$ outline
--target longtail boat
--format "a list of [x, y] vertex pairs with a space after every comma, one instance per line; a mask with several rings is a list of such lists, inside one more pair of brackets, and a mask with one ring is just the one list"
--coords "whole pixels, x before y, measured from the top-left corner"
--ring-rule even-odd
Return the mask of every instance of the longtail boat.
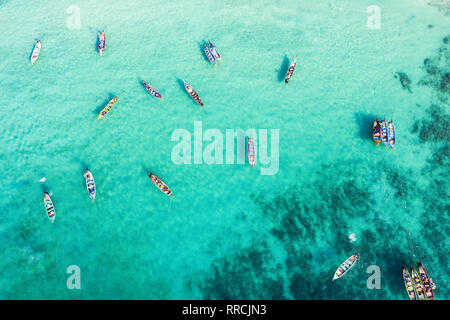
[[55, 211], [54, 206], [49, 194], [46, 192], [44, 192], [43, 195], [43, 199], [46, 211], [48, 217], [52, 223], [55, 222]]
[[249, 137], [248, 142], [248, 159], [252, 169], [255, 163], [255, 150], [254, 143], [252, 137]]
[[292, 76], [295, 70], [296, 64], [297, 56], [296, 56], [288, 69], [285, 81], [286, 85], [287, 84]]
[[377, 117], [373, 125], [373, 140], [378, 146], [381, 141], [381, 126], [380, 122]]
[[151, 85], [147, 84], [143, 79], [142, 82], [147, 91], [153, 96], [162, 100], [163, 100], [163, 98], [161, 94], [154, 88]]
[[416, 294], [414, 288], [411, 278], [411, 277], [406, 267], [404, 266], [402, 266], [402, 268], [403, 278], [406, 290], [411, 301], [412, 300], [417, 300]]
[[393, 121], [391, 120], [388, 125], [388, 140], [391, 147], [394, 148], [395, 146], [395, 129]]
[[183, 79], [182, 78], [184, 85], [185, 89], [194, 101], [195, 101], [201, 106], [203, 106], [203, 103], [196, 91]]
[[412, 266], [411, 269], [411, 274], [415, 291], [420, 300], [427, 300], [424, 289], [419, 276], [415, 269]]
[[33, 50], [32, 55], [30, 60], [31, 64], [34, 64], [38, 58], [40, 53], [41, 45], [41, 41], [39, 40], [37, 40]]
[[119, 98], [115, 97], [113, 99], [109, 101], [109, 102], [102, 110], [97, 118], [97, 119], [101, 119], [102, 118], [107, 114], [108, 114], [115, 103], [116, 103], [118, 99]]
[[389, 146], [388, 138], [388, 134], [385, 120], [384, 119], [381, 123], [381, 139], [386, 148], [387, 147]]
[[101, 57], [105, 49], [106, 41], [105, 33], [102, 31], [103, 32], [99, 33], [98, 46], [98, 51]]
[[211, 52], [210, 49], [206, 43], [204, 43], [204, 51], [207, 58], [212, 64], [216, 65], [216, 60], [214, 56]]
[[212, 54], [217, 61], [221, 61], [221, 57], [216, 47], [217, 46], [215, 46], [211, 43], [212, 42], [208, 40], [209, 44], [209, 47]]
[[174, 198], [174, 194], [173, 193], [167, 185], [160, 179], [155, 175], [149, 172], [148, 171], [148, 175], [153, 182], [162, 192], [171, 197]]
[[85, 173], [83, 175], [85, 179], [87, 191], [92, 202], [93, 201], [95, 200], [96, 190], [94, 178], [92, 174], [89, 170], [90, 169], [86, 169]]
[[418, 268], [418, 272], [420, 276], [420, 278], [424, 287], [426, 295], [429, 301], [430, 300], [435, 300], [435, 296], [433, 290], [435, 287], [434, 283], [433, 283], [431, 278], [429, 278], [428, 274], [425, 268], [421, 262], [417, 262]]
[[355, 264], [360, 258], [359, 254], [357, 253], [356, 253], [350, 257], [342, 263], [336, 271], [332, 280], [334, 281], [335, 280], [341, 277], [349, 271]]

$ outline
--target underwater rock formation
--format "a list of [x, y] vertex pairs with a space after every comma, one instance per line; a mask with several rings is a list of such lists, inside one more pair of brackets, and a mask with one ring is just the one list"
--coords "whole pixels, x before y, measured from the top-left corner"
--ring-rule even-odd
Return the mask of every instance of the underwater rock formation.
[[448, 0], [428, 0], [428, 5], [430, 5], [438, 7], [440, 11], [444, 12], [445, 15], [450, 15], [450, 1]]
[[448, 44], [450, 36], [443, 37], [443, 44], [438, 50], [438, 54], [434, 57], [424, 59], [424, 68], [427, 74], [420, 80], [418, 84], [424, 86], [429, 86], [437, 91], [437, 95], [440, 100], [444, 102], [448, 101], [449, 96], [450, 92], [450, 52], [448, 49]]
[[[275, 271], [270, 269], [268, 261], [274, 260], [268, 249], [267, 241], [259, 241], [254, 243], [251, 247], [240, 250], [227, 257], [217, 259], [211, 266], [211, 271], [208, 273], [207, 280], [200, 284], [201, 290], [203, 294], [203, 298], [208, 300], [215, 299], [287, 299], [284, 293], [283, 282], [280, 276], [281, 272], [276, 277], [272, 277], [269, 273]], [[282, 268], [277, 268], [280, 272]]]
[[427, 73], [433, 75], [438, 73], [439, 71], [439, 69], [433, 62], [430, 58], [426, 58], [424, 61], [424, 66]]
[[438, 142], [436, 141], [450, 142], [450, 115], [446, 114], [444, 109], [437, 105], [433, 104], [428, 108], [427, 112], [430, 116], [430, 120], [425, 119], [421, 121], [416, 121], [412, 129], [412, 133], [419, 133], [419, 136], [422, 143], [429, 142]]
[[405, 73], [401, 72], [397, 72], [395, 76], [393, 77], [398, 78], [399, 78], [401, 84], [403, 88], [403, 89], [408, 90], [411, 94], [412, 92], [410, 87], [411, 81], [410, 79]]
[[[440, 48], [438, 56], [424, 60], [424, 79], [421, 84], [430, 86], [440, 97], [435, 97], [426, 112], [426, 116], [415, 123], [411, 131], [419, 137], [421, 143], [428, 143], [436, 148], [422, 167], [417, 170], [391, 157], [375, 162], [366, 162], [359, 159], [335, 162], [323, 165], [306, 180], [289, 186], [287, 192], [255, 194], [251, 196], [260, 214], [260, 218], [267, 222], [267, 230], [253, 233], [251, 244], [214, 260], [207, 272], [190, 282], [197, 286], [204, 299], [354, 299], [407, 299], [399, 268], [402, 264], [413, 263], [418, 259], [423, 261], [439, 287], [438, 297], [447, 299], [450, 285], [442, 278], [449, 263], [448, 249], [444, 244], [448, 242], [448, 228], [450, 224], [449, 203], [450, 134], [450, 116], [442, 99], [448, 98], [450, 67], [447, 48]], [[338, 265], [353, 252], [355, 246], [363, 259], [342, 282], [332, 282], [331, 278]], [[377, 264], [383, 272], [381, 290], [367, 290], [365, 269], [370, 264]], [[357, 231], [357, 241], [351, 244], [348, 240], [349, 226], [359, 218], [366, 224]], [[374, 115], [357, 112], [355, 119], [363, 128]], [[411, 81], [405, 73], [400, 72], [396, 74], [405, 90], [410, 91]], [[371, 138], [362, 133], [360, 139]], [[426, 182], [420, 181], [426, 176]]]
[[450, 83], [450, 73], [444, 73], [446, 74], [442, 75], [440, 85], [440, 90], [445, 91], [449, 91], [450, 87], [449, 85]]
[[[403, 283], [398, 275], [399, 266], [410, 261], [412, 256], [416, 254], [430, 266], [431, 271], [437, 278], [439, 265], [448, 265], [447, 249], [441, 244], [446, 242], [446, 233], [436, 219], [448, 224], [449, 217], [439, 217], [450, 209], [445, 194], [449, 183], [442, 176], [440, 163], [448, 163], [448, 149], [430, 160], [419, 173], [409, 168], [402, 168], [398, 163], [387, 161], [381, 163], [383, 174], [374, 176], [370, 174], [380, 167], [380, 163], [367, 164], [358, 160], [343, 162], [335, 162], [320, 167], [317, 172], [311, 174], [311, 180], [289, 187], [289, 192], [255, 195], [251, 197], [261, 212], [261, 219], [267, 219], [269, 230], [253, 235], [251, 245], [214, 260], [209, 269], [202, 277], [192, 280], [197, 285], [204, 299], [354, 299], [398, 299], [405, 296]], [[331, 278], [339, 263], [352, 253], [355, 245], [364, 258], [345, 279], [356, 285], [349, 286], [333, 283]], [[382, 289], [378, 290], [367, 290], [365, 267], [375, 262], [383, 271]], [[354, 245], [348, 241], [347, 226], [355, 218], [363, 219], [367, 226], [358, 231], [358, 239]], [[426, 214], [421, 215], [419, 229], [411, 234], [410, 225], [401, 221], [410, 218], [413, 224], [419, 217], [409, 216], [412, 205], [424, 207]], [[424, 173], [430, 178], [430, 187], [417, 185], [417, 175]], [[378, 206], [375, 198], [393, 193], [394, 197], [382, 198], [383, 207]], [[366, 181], [388, 188], [367, 189]], [[439, 284], [441, 292], [447, 290], [448, 286], [444, 281]], [[383, 214], [394, 219], [390, 222], [378, 217]], [[442, 194], [439, 200], [433, 200], [438, 191]], [[440, 111], [436, 109], [429, 111], [434, 115]], [[393, 208], [404, 211], [398, 214]], [[351, 176], [363, 177], [357, 180]]]
[[[432, 143], [433, 153], [427, 160], [426, 164], [421, 171], [421, 175], [427, 177], [428, 187], [420, 191], [420, 197], [424, 207], [424, 213], [421, 217], [422, 221], [422, 238], [428, 242], [428, 246], [433, 249], [433, 254], [423, 251], [429, 257], [422, 257], [423, 260], [433, 259], [435, 255], [439, 257], [438, 265], [449, 265], [449, 259], [448, 254], [442, 254], [442, 244], [448, 241], [448, 227], [450, 223], [450, 216], [443, 212], [449, 212], [450, 208], [449, 198], [450, 182], [448, 178], [450, 174], [450, 116], [448, 112], [448, 99], [450, 95], [450, 53], [447, 48], [449, 35], [443, 38], [444, 45], [439, 48], [437, 57], [425, 59], [424, 64], [427, 74], [418, 84], [430, 86], [436, 94], [437, 99], [426, 111], [428, 117], [415, 122], [411, 131], [419, 136], [421, 143]], [[448, 290], [448, 286], [444, 281], [442, 285]], [[440, 292], [444, 292], [441, 285]]]

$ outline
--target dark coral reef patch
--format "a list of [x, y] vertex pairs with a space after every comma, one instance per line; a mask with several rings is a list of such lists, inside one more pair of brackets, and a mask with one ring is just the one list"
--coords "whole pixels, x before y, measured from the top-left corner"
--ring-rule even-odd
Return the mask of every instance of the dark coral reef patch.
[[430, 142], [436, 142], [441, 141], [450, 142], [450, 116], [446, 113], [445, 109], [433, 103], [427, 110], [429, 118], [416, 121], [413, 126], [412, 131], [414, 133], [418, 133], [421, 143]]
[[[442, 218], [443, 212], [449, 212], [448, 195], [448, 183], [434, 168], [442, 162], [448, 163], [448, 150], [446, 160], [439, 156], [424, 167], [430, 177], [430, 188], [418, 188], [413, 172], [386, 161], [381, 164], [384, 173], [376, 183], [389, 185], [396, 195], [379, 208], [375, 204], [376, 194], [367, 190], [363, 183], [367, 169], [361, 162], [339, 163], [321, 167], [315, 176], [316, 182], [308, 181], [302, 188], [298, 185], [292, 187], [290, 192], [273, 195], [262, 194], [252, 197], [261, 211], [261, 219], [266, 219], [270, 226], [266, 234], [255, 235], [251, 246], [215, 260], [206, 276], [198, 283], [204, 299], [406, 299], [401, 274], [401, 265], [413, 265], [421, 259], [435, 275], [440, 266], [448, 265], [445, 243], [450, 223], [448, 215]], [[355, 247], [348, 239], [348, 223], [358, 217], [364, 219], [368, 225], [358, 233], [357, 248], [361, 255], [361, 261], [343, 281], [332, 282], [331, 278], [340, 261], [354, 252]], [[378, 265], [382, 271], [381, 290], [368, 290], [366, 283], [368, 276], [365, 269], [370, 265]], [[390, 222], [376, 218], [375, 211], [390, 212], [397, 218]], [[410, 209], [414, 211], [413, 204], [421, 203], [425, 211], [416, 218], [410, 216]], [[329, 179], [335, 175], [336, 170], [341, 172], [342, 179]], [[364, 177], [353, 181], [351, 175]], [[412, 225], [420, 230], [411, 233]], [[447, 284], [442, 283], [440, 288], [445, 291]], [[276, 253], [270, 244], [276, 244]], [[315, 199], [310, 198], [312, 194], [316, 195]], [[280, 259], [279, 251], [283, 252]]]
[[[407, 230], [397, 224], [389, 224], [376, 220], [374, 213], [384, 208], [376, 208], [374, 194], [366, 189], [367, 167], [359, 161], [349, 163], [334, 163], [320, 168], [304, 186], [292, 186], [291, 192], [272, 195], [263, 194], [252, 197], [261, 212], [261, 219], [266, 219], [269, 226], [267, 234], [256, 236], [251, 246], [215, 261], [206, 276], [199, 285], [204, 299], [350, 299], [356, 297], [360, 299], [380, 299], [392, 297], [392, 288], [403, 285], [397, 283], [402, 263], [410, 262], [407, 241]], [[344, 285], [342, 281], [332, 282], [331, 277], [340, 262], [354, 252], [355, 248], [348, 238], [348, 223], [354, 218], [363, 218], [369, 227], [358, 234], [358, 250], [364, 258], [352, 274], [346, 275], [348, 281], [352, 281], [352, 286]], [[405, 198], [409, 193], [416, 194], [413, 183], [407, 171], [397, 172], [397, 168], [386, 164], [388, 172], [382, 179], [387, 179], [387, 184], [392, 184], [398, 195], [393, 201], [395, 206], [402, 207]], [[370, 264], [378, 264], [383, 271], [383, 286], [381, 290], [367, 290], [366, 280], [369, 276], [364, 270]], [[282, 258], [270, 248], [269, 243], [277, 243], [276, 247], [284, 253]], [[363, 177], [353, 180], [352, 176]], [[321, 243], [318, 248], [317, 241]], [[338, 170], [340, 175], [336, 176]]]
[[423, 67], [426, 73], [422, 80], [419, 81], [419, 85], [425, 86], [429, 86], [433, 88], [437, 91], [439, 99], [444, 102], [448, 101], [448, 97], [450, 93], [450, 52], [448, 48], [448, 40], [450, 36], [443, 37], [443, 45], [439, 48], [436, 56], [425, 59]]
[[[265, 220], [268, 228], [252, 236], [251, 245], [216, 259], [201, 279], [189, 280], [198, 288], [205, 299], [408, 299], [401, 276], [401, 265], [412, 266], [421, 260], [438, 286], [437, 297], [443, 299], [447, 298], [450, 287], [446, 278], [449, 259], [447, 242], [450, 231], [449, 202], [450, 134], [448, 108], [450, 61], [446, 46], [439, 48], [438, 57], [424, 59], [424, 77], [419, 84], [431, 86], [439, 98], [431, 104], [424, 119], [420, 119], [413, 125], [412, 132], [417, 135], [421, 143], [430, 145], [434, 149], [422, 168], [413, 170], [387, 158], [374, 163], [357, 160], [330, 163], [307, 175], [298, 184], [289, 186], [288, 192], [270, 194], [264, 193], [250, 196], [258, 208], [260, 219]], [[332, 282], [331, 277], [339, 264], [357, 248], [362, 260], [344, 279]], [[368, 290], [366, 268], [370, 265], [379, 265], [381, 272], [381, 290]], [[349, 227], [357, 218], [365, 222], [357, 235], [358, 241], [352, 244], [348, 238]], [[410, 90], [411, 81], [405, 73], [397, 73], [404, 90]], [[355, 114], [356, 120], [364, 126], [369, 116], [362, 114]], [[447, 45], [449, 36], [442, 41]], [[418, 183], [425, 176], [426, 182]], [[361, 138], [369, 138], [361, 132]]]
[[394, 77], [399, 79], [401, 85], [403, 89], [408, 90], [409, 93], [412, 93], [411, 86], [411, 79], [408, 77], [406, 73], [402, 72], [397, 72], [395, 76]]

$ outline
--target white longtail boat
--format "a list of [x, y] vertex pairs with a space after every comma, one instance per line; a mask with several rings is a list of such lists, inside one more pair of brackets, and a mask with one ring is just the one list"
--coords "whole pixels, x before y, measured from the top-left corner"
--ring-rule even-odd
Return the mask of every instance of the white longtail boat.
[[95, 200], [96, 190], [94, 178], [92, 174], [89, 170], [90, 169], [86, 169], [85, 173], [83, 175], [85, 179], [86, 183], [86, 187], [91, 200], [92, 201], [94, 201]]
[[31, 61], [31, 64], [34, 64], [38, 58], [40, 53], [41, 45], [41, 41], [39, 40], [37, 40], [34, 48], [32, 54], [30, 61]]
[[44, 192], [43, 197], [43, 199], [46, 211], [48, 217], [52, 223], [55, 222], [55, 211], [54, 206], [49, 194], [46, 192]]
[[417, 297], [414, 288], [411, 278], [411, 277], [406, 267], [404, 266], [402, 266], [402, 270], [403, 278], [405, 285], [406, 290], [411, 301], [412, 300], [417, 300]]
[[341, 277], [351, 269], [360, 258], [359, 254], [357, 253], [356, 253], [350, 257], [340, 265], [338, 269], [337, 269], [333, 278], [333, 281]]

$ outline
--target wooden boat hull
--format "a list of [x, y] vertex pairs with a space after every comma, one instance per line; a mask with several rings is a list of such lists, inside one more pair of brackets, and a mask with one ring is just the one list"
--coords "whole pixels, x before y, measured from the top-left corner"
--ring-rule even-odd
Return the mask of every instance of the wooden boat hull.
[[411, 277], [406, 267], [402, 266], [402, 268], [403, 278], [406, 290], [411, 301], [412, 300], [417, 300], [417, 297], [415, 292], [413, 283], [412, 282]]
[[84, 176], [87, 190], [91, 201], [93, 201], [95, 200], [96, 192], [95, 182], [94, 178], [92, 174], [89, 170], [86, 170], [83, 176]]
[[426, 295], [428, 300], [435, 300], [435, 296], [432, 287], [432, 283], [431, 278], [429, 278], [428, 274], [425, 268], [420, 261], [417, 263], [418, 267], [418, 271], [420, 278], [421, 281], [424, 287]]
[[163, 100], [163, 98], [160, 92], [159, 92], [154, 88], [151, 85], [147, 84], [143, 79], [142, 82], [144, 86], [149, 93], [150, 94], [155, 97], [160, 99]]
[[216, 47], [217, 46], [215, 46], [209, 41], [208, 40], [209, 44], [209, 47], [210, 51], [216, 60], [217, 61], [221, 61], [221, 57]]
[[162, 192], [167, 195], [173, 198], [174, 198], [174, 194], [173, 193], [167, 185], [160, 179], [155, 175], [149, 172], [148, 171], [148, 175], [152, 181], [158, 188]]
[[342, 277], [344, 275], [353, 267], [360, 258], [359, 254], [357, 253], [356, 253], [350, 257], [342, 263], [336, 271], [332, 280], [334, 281], [335, 280]]
[[248, 141], [248, 157], [249, 163], [253, 169], [253, 165], [254, 167], [256, 157], [255, 156], [255, 149], [253, 139], [250, 137]]
[[297, 55], [294, 59], [294, 60], [290, 65], [290, 67], [289, 67], [286, 75], [285, 82], [287, 84], [292, 76], [295, 70], [296, 65]]
[[33, 50], [32, 55], [30, 59], [31, 64], [34, 64], [37, 60], [39, 56], [41, 47], [41, 41], [39, 40], [38, 39]]
[[212, 64], [216, 65], [216, 61], [215, 57], [214, 57], [206, 43], [204, 43], [204, 51], [207, 58]]
[[106, 41], [106, 37], [104, 32], [102, 32], [99, 34], [98, 45], [98, 51], [101, 56], [102, 56], [105, 49]]
[[186, 82], [183, 79], [185, 89], [194, 101], [196, 102], [201, 106], [203, 106], [203, 103], [196, 91]]
[[391, 146], [393, 150], [395, 146], [395, 128], [393, 122], [394, 121], [390, 121], [388, 125], [388, 139], [390, 146]]
[[386, 147], [390, 146], [389, 145], [388, 138], [388, 133], [386, 123], [384, 119], [381, 123], [381, 140], [385, 146]]
[[54, 206], [49, 194], [46, 192], [44, 192], [43, 197], [44, 204], [46, 211], [48, 217], [52, 223], [55, 222], [55, 211]]
[[373, 127], [373, 140], [378, 146], [381, 141], [381, 125], [378, 119], [377, 118], [374, 122]]
[[412, 280], [416, 294], [419, 298], [421, 300], [427, 300], [423, 286], [420, 280], [420, 278], [416, 271], [412, 266], [411, 268], [411, 274]]
[[101, 119], [108, 114], [116, 102], [117, 102], [118, 98], [116, 97], [113, 98], [113, 99], [109, 101], [109, 102], [102, 110], [97, 118], [97, 119]]

